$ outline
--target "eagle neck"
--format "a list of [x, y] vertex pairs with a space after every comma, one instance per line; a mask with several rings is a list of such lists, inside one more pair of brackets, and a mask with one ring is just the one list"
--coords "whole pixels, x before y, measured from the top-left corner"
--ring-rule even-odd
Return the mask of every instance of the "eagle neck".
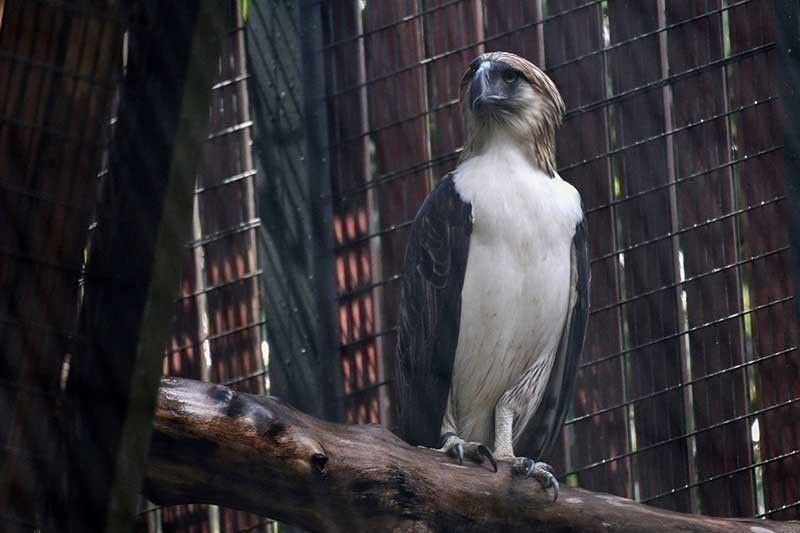
[[539, 169], [552, 179], [556, 174], [555, 137], [555, 130], [544, 125], [538, 131], [529, 135], [516, 134], [512, 131], [492, 131], [493, 127], [481, 128], [476, 132], [469, 135], [461, 155], [460, 163], [471, 157], [483, 154], [501, 145], [508, 145], [513, 146], [520, 151], [532, 166]]

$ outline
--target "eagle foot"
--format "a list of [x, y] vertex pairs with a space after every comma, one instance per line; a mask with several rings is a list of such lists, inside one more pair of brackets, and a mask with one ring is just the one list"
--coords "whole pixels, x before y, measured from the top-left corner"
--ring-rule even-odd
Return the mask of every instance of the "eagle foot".
[[514, 457], [512, 464], [512, 474], [529, 478], [534, 478], [541, 486], [545, 490], [552, 487], [554, 491], [553, 503], [557, 500], [559, 493], [559, 485], [551, 466], [543, 462], [538, 462], [525, 457]]
[[475, 462], [482, 464], [487, 458], [492, 465], [495, 473], [498, 470], [496, 460], [492, 452], [488, 447], [481, 443], [475, 442], [467, 442], [453, 433], [448, 433], [442, 436], [443, 446], [438, 450], [458, 459], [458, 464], [463, 465], [463, 460], [465, 457]]

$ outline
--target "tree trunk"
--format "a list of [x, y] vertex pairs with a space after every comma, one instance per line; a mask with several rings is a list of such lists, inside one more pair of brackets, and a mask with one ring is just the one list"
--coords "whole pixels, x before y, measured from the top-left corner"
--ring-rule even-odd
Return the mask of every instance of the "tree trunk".
[[496, 474], [488, 463], [460, 465], [437, 451], [410, 446], [380, 426], [347, 426], [321, 421], [297, 411], [274, 398], [239, 393], [222, 386], [171, 377], [162, 382], [144, 488], [145, 496], [159, 504], [210, 503], [257, 513], [316, 531], [376, 531], [391, 530], [424, 531], [614, 531], [619, 532], [678, 531], [759, 533], [800, 531], [799, 523], [725, 519], [675, 513], [635, 503], [624, 498], [563, 487], [557, 502], [533, 480], [512, 478], [508, 464], [500, 463]]

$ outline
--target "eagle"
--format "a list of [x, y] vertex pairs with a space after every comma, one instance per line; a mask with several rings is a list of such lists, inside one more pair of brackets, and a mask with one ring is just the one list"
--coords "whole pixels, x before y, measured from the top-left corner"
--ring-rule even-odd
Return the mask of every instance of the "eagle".
[[578, 360], [583, 346], [588, 315], [590, 277], [585, 216], [579, 192], [556, 173], [555, 136], [564, 112], [564, 102], [554, 83], [541, 69], [522, 57], [506, 52], [480, 54], [469, 66], [461, 81], [460, 98], [466, 126], [466, 142], [457, 168], [441, 180], [425, 199], [410, 229], [402, 277], [395, 376], [398, 435], [411, 444], [439, 449], [463, 463], [464, 456], [479, 463], [488, 459], [497, 471], [497, 460], [511, 462], [512, 475], [535, 478], [546, 489], [552, 487], [557, 498], [558, 486], [552, 467], [538, 460], [546, 455], [558, 435], [574, 390]]

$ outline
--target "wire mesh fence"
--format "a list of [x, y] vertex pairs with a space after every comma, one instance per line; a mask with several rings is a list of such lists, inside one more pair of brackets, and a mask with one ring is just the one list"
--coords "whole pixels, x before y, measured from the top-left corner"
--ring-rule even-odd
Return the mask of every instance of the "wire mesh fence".
[[[2, 169], [2, 276], [2, 327], [2, 377], [0, 411], [2, 419], [2, 529], [6, 531], [56, 527], [43, 519], [63, 522], [66, 502], [61, 479], [64, 433], [58, 414], [63, 408], [64, 377], [76, 339], [75, 311], [79, 307], [80, 283], [84, 276], [85, 249], [95, 208], [96, 186], [108, 180], [108, 143], [116, 118], [111, 104], [122, 78], [126, 11], [118, 6], [72, 2], [0, 2], [0, 68], [2, 79], [0, 126]], [[186, 245], [181, 293], [176, 305], [176, 328], [164, 361], [164, 373], [223, 382], [247, 392], [262, 393], [268, 388], [261, 334], [263, 323], [259, 294], [260, 275], [256, 235], [260, 225], [253, 194], [255, 172], [250, 153], [250, 126], [242, 17], [237, 0], [228, 2], [227, 28], [214, 84], [208, 135], [195, 190], [195, 213], [192, 239]], [[272, 523], [245, 513], [196, 505], [164, 508], [149, 505], [140, 516], [139, 529], [195, 531], [272, 531]]]
[[102, 149], [106, 145], [105, 112], [118, 78], [121, 22], [113, 11], [98, 5], [96, 10], [60, 2], [4, 2], [0, 2], [0, 347], [0, 470], [0, 530], [13, 531], [52, 526], [65, 520], [64, 494], [60, 487], [65, 429], [56, 416], [62, 404], [64, 360], [74, 343], [79, 280], [90, 217], [93, 211], [96, 169]]
[[[352, 423], [382, 422], [392, 427], [392, 369], [402, 256], [411, 221], [428, 191], [456, 165], [463, 139], [457, 85], [469, 61], [483, 51], [506, 50], [521, 54], [545, 68], [561, 90], [568, 107], [558, 140], [559, 173], [580, 190], [589, 222], [592, 256], [592, 310], [574, 403], [551, 462], [574, 485], [621, 494], [665, 508], [711, 514], [787, 519], [800, 517], [800, 429], [800, 381], [790, 259], [777, 88], [773, 3], [756, 0], [712, 0], [687, 2], [606, 0], [527, 1], [441, 0], [383, 2], [321, 2], [324, 44], [312, 52], [324, 58], [328, 147], [333, 210], [334, 272], [345, 421]], [[73, 2], [0, 0], [0, 271], [0, 400], [3, 482], [0, 486], [0, 521], [10, 529], [31, 528], [42, 501], [51, 503], [61, 434], [55, 419], [65, 357], [73, 346], [79, 282], [97, 183], [95, 171], [108, 142], [110, 102], [121, 77], [124, 24], [117, 11]], [[231, 0], [210, 113], [209, 131], [197, 180], [192, 238], [186, 245], [175, 329], [164, 360], [164, 373], [226, 383], [242, 391], [261, 393], [270, 390], [263, 325], [268, 321], [262, 279], [268, 265], [261, 260], [262, 229], [255, 189], [261, 179], [251, 152], [253, 119], [241, 1]], [[265, 20], [264, 72], [275, 84], [255, 89], [277, 104], [266, 111], [280, 135], [289, 115], [304, 120], [305, 104], [289, 90], [300, 77], [294, 50], [285, 42], [302, 34], [303, 21], [291, 2], [263, 2], [289, 15]], [[272, 522], [244, 513], [198, 505], [164, 508], [147, 505], [138, 518], [141, 531], [271, 531]]]
[[[164, 374], [223, 383], [240, 391], [258, 394], [269, 393], [269, 382], [263, 333], [264, 321], [260, 292], [262, 271], [258, 253], [261, 222], [258, 214], [254, 190], [257, 173], [252, 159], [251, 142], [252, 125], [247, 84], [249, 80], [245, 47], [246, 28], [238, 0], [227, 1], [226, 32], [217, 66], [217, 79], [210, 89], [212, 93], [207, 137], [203, 149], [194, 192], [194, 208], [191, 239], [185, 247], [180, 295], [176, 303], [175, 328], [164, 361]], [[272, 532], [273, 523], [258, 516], [238, 511], [200, 505], [169, 506], [148, 506], [139, 514], [139, 528], [143, 531], [177, 531]]]
[[720, 515], [798, 517], [800, 483], [789, 474], [799, 467], [800, 441], [796, 424], [800, 394], [796, 325], [793, 315], [780, 125], [775, 77], [774, 15], [770, 1], [575, 1], [485, 2], [476, 0], [424, 2], [326, 2], [327, 27], [324, 51], [329, 70], [330, 148], [333, 178], [340, 341], [347, 422], [391, 422], [391, 370], [402, 254], [410, 223], [426, 192], [456, 164], [463, 138], [457, 98], [459, 79], [472, 58], [485, 51], [507, 49], [543, 65], [562, 92], [568, 108], [558, 139], [559, 174], [580, 190], [589, 222], [592, 256], [592, 309], [574, 403], [552, 461], [571, 484], [616, 493], [666, 508]]

